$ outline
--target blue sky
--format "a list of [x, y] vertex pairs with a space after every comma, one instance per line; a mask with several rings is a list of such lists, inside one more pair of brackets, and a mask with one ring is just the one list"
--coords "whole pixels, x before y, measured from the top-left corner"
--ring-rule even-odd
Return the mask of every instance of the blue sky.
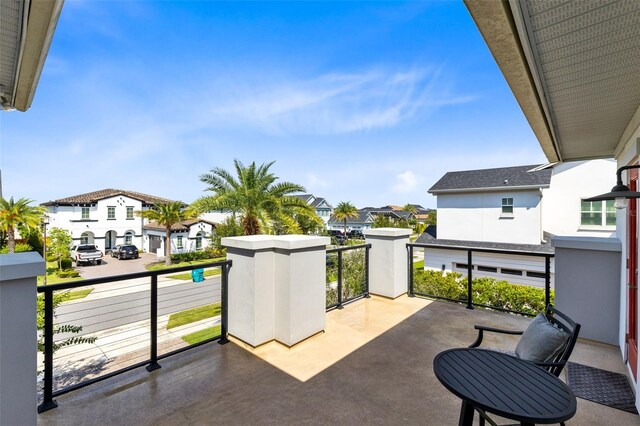
[[32, 107], [27, 113], [9, 112], [0, 115], [2, 184], [4, 196], [27, 197], [40, 202], [110, 187], [133, 190], [190, 202], [205, 194], [199, 176], [215, 166], [231, 169], [234, 157], [246, 163], [276, 161], [272, 169], [281, 179], [303, 184], [307, 190], [332, 202], [351, 201], [359, 207], [414, 203], [435, 208], [435, 199], [425, 191], [448, 171], [546, 162], [543, 153], [499, 70], [462, 2], [262, 2], [66, 1]]

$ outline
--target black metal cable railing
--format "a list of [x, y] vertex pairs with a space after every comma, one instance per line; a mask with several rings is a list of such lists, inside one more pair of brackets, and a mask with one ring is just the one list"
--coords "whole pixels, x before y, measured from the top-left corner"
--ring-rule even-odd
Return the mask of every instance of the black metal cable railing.
[[[38, 408], [38, 413], [57, 407], [56, 397], [143, 366], [150, 372], [160, 367], [159, 361], [172, 355], [216, 340], [222, 344], [227, 342], [228, 304], [228, 276], [231, 260], [63, 283], [39, 286], [42, 325], [39, 334], [43, 354], [42, 389], [42, 401]], [[220, 268], [220, 284], [194, 283], [172, 279], [159, 279], [166, 275], [206, 268]], [[61, 303], [57, 294], [93, 288], [90, 299]], [[175, 327], [180, 333], [172, 333], [170, 323], [174, 313], [179, 313], [182, 321], [176, 321]], [[70, 340], [78, 343], [72, 352], [60, 344]], [[93, 342], [102, 339], [100, 346], [82, 343]], [[107, 369], [98, 360], [109, 359]], [[58, 372], [57, 380], [54, 384], [54, 371], [58, 367]], [[121, 286], [108, 286], [109, 283], [125, 283]], [[158, 322], [159, 316], [163, 318], [162, 328]], [[84, 366], [78, 371], [74, 371], [75, 366]], [[54, 353], [59, 349], [63, 349], [57, 354], [54, 362]]]
[[358, 245], [341, 247], [327, 250], [326, 254], [327, 264], [327, 294], [326, 307], [328, 311], [334, 309], [341, 309], [343, 305], [364, 297], [369, 297], [369, 251], [372, 244], [362, 244]]
[[[539, 310], [543, 310], [547, 306], [553, 302], [553, 292], [551, 288], [551, 260], [555, 253], [543, 252], [532, 252], [512, 250], [505, 250], [486, 248], [477, 248], [419, 243], [407, 243], [408, 271], [408, 295], [411, 297], [415, 295], [465, 304], [468, 310], [477, 307], [481, 307], [528, 316], [535, 316]], [[540, 289], [540, 303], [521, 301], [520, 305], [538, 305], [542, 309], [533, 308], [527, 311], [520, 309], [511, 309], [508, 301], [502, 307], [495, 304], [481, 303], [474, 300], [479, 295], [473, 296], [480, 291], [478, 283], [474, 287], [474, 253], [481, 253], [518, 256], [528, 256], [536, 258], [544, 258], [544, 272], [536, 273], [540, 278], [544, 279], [544, 287]], [[414, 266], [414, 249], [424, 249], [424, 261], [427, 265], [427, 252], [428, 248], [440, 250], [466, 251], [466, 259], [463, 265], [466, 273], [464, 291], [459, 291], [462, 284], [458, 274], [448, 274], [443, 271], [432, 271], [431, 274], [438, 274], [438, 278], [441, 282], [440, 288], [428, 282], [429, 277], [425, 275], [425, 269], [417, 271]], [[523, 284], [517, 284], [507, 283], [510, 287], [508, 291], [521, 287], [530, 287], [528, 292], [521, 292], [526, 296], [535, 297], [537, 288]], [[416, 274], [420, 274], [421, 282], [416, 282]], [[431, 291], [422, 291], [425, 287]]]

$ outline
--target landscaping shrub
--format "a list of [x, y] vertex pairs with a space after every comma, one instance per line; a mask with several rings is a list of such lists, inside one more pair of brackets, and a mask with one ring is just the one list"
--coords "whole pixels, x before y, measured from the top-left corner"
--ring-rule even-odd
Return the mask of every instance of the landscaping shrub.
[[[356, 250], [344, 251], [342, 254], [342, 295], [343, 301], [357, 296], [363, 293], [365, 289], [365, 249], [354, 249]], [[326, 305], [329, 306], [337, 303], [338, 299], [337, 289], [338, 271], [338, 253], [329, 253], [326, 259]]]
[[49, 262], [57, 262], [58, 260], [57, 256], [54, 254], [47, 254], [46, 261]]
[[200, 251], [194, 251], [182, 253], [172, 254], [171, 259], [172, 263], [187, 262], [217, 258], [226, 256], [226, 251], [224, 248], [220, 249], [212, 248], [208, 248]]
[[66, 258], [62, 258], [60, 262], [61, 269], [64, 270], [72, 268], [72, 259], [67, 257]]
[[62, 269], [64, 270], [60, 270], [56, 271], [56, 275], [61, 278], [75, 278], [80, 276], [78, 272], [76, 270], [72, 269]]
[[[493, 278], [482, 277], [473, 279], [472, 286], [473, 302], [495, 307], [532, 314], [536, 314], [545, 310], [545, 292], [542, 288], [510, 283], [503, 280], [499, 281]], [[440, 271], [422, 270], [415, 270], [414, 275], [414, 292], [432, 296], [441, 297], [462, 301], [467, 301], [467, 278], [458, 273], [452, 273], [444, 274]], [[552, 290], [549, 298], [553, 304], [554, 294]]]
[[[15, 248], [15, 253], [26, 252], [34, 251], [34, 250], [29, 244], [23, 243], [16, 243]], [[7, 254], [8, 252], [8, 247], [6, 246], [0, 250], [0, 254]]]

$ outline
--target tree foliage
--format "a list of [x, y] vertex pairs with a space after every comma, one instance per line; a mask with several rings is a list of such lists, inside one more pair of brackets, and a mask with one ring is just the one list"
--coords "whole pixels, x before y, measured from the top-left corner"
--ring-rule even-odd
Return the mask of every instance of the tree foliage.
[[200, 180], [208, 185], [207, 190], [214, 194], [199, 199], [192, 206], [196, 211], [203, 212], [217, 210], [223, 210], [230, 211], [237, 215], [242, 226], [244, 235], [254, 235], [262, 233], [297, 233], [301, 231], [299, 224], [296, 218], [301, 217], [312, 218], [317, 217], [313, 208], [305, 202], [291, 194], [306, 191], [303, 186], [289, 182], [277, 182], [279, 178], [269, 171], [274, 162], [258, 165], [254, 162], [246, 166], [238, 159], [234, 160], [235, 176], [230, 172], [218, 167], [211, 169], [209, 173], [200, 176]]
[[213, 231], [212, 236], [212, 245], [218, 249], [222, 249], [221, 239], [225, 237], [229, 237], [240, 236], [244, 235], [244, 231], [242, 226], [233, 214], [225, 219], [222, 223], [218, 224]]
[[[45, 321], [44, 308], [44, 293], [38, 293], [37, 298], [37, 310], [36, 319], [38, 335], [37, 347], [39, 351], [44, 353], [44, 325]], [[75, 336], [65, 339], [56, 341], [53, 345], [53, 350], [54, 354], [60, 348], [78, 344], [82, 344], [86, 343], [91, 344], [97, 340], [97, 337], [89, 337]], [[54, 325], [53, 335], [62, 334], [76, 334], [82, 332], [82, 326], [77, 326], [69, 324], [63, 324], [61, 325]], [[54, 292], [53, 297], [53, 309], [55, 318], [55, 310], [60, 304], [69, 299], [70, 295], [68, 290], [63, 292]]]
[[137, 211], [136, 215], [151, 221], [155, 221], [160, 225], [165, 227], [165, 265], [171, 265], [171, 228], [182, 221], [190, 219], [196, 216], [195, 212], [189, 208], [185, 209], [184, 204], [179, 201], [169, 203], [159, 203], [154, 205], [151, 210], [141, 211]]
[[70, 258], [70, 248], [73, 242], [71, 234], [66, 230], [55, 227], [51, 229], [49, 236], [48, 254], [58, 262], [58, 269], [62, 269], [62, 263], [63, 259]]
[[20, 198], [16, 202], [12, 196], [9, 200], [0, 197], [0, 230], [6, 233], [7, 239], [8, 253], [15, 253], [15, 231], [20, 228], [29, 229], [37, 228], [40, 226], [42, 217], [45, 211], [43, 207], [29, 205], [34, 201], [26, 198]]

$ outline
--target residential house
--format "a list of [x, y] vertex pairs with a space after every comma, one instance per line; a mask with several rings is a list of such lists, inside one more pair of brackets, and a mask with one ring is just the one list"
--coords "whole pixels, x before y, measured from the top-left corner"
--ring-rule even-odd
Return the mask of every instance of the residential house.
[[[394, 209], [393, 206], [385, 206], [380, 208], [370, 207], [366, 207], [357, 211], [357, 217], [347, 219], [347, 232], [361, 232], [366, 229], [372, 229], [376, 216], [383, 215], [397, 220], [402, 219], [409, 220], [414, 218], [413, 213]], [[331, 216], [328, 222], [327, 227], [329, 231], [344, 231], [344, 221]]]
[[[214, 222], [202, 219], [195, 219], [191, 220], [186, 220], [176, 224], [171, 227], [171, 253], [181, 253], [202, 250], [210, 245], [211, 241], [211, 236], [216, 225]], [[144, 239], [143, 246], [146, 252], [155, 253], [162, 256], [165, 252], [166, 228], [154, 221], [142, 225]]]
[[[49, 228], [57, 227], [69, 231], [75, 243], [87, 243], [94, 244], [105, 253], [120, 244], [133, 244], [149, 252], [156, 253], [157, 248], [163, 247], [164, 231], [159, 236], [156, 230], [157, 225], [137, 216], [134, 212], [148, 210], [158, 203], [170, 203], [175, 201], [160, 197], [137, 192], [117, 189], [104, 189], [98, 191], [67, 197], [43, 203], [47, 210]], [[176, 226], [176, 233], [172, 235], [172, 252], [178, 252], [206, 247], [214, 222], [203, 220], [186, 221]]]
[[316, 213], [323, 221], [326, 227], [327, 226], [332, 214], [333, 210], [333, 206], [324, 198], [320, 197], [316, 197], [311, 194], [299, 194], [294, 196], [310, 205], [314, 208]]
[[[416, 242], [445, 246], [488, 248], [552, 254], [550, 235], [600, 237], [615, 236], [615, 209], [612, 202], [588, 202], [583, 200], [597, 191], [610, 189], [616, 164], [611, 160], [601, 160], [448, 172], [428, 191], [437, 197], [438, 225], [436, 238], [425, 232]], [[544, 286], [545, 261], [543, 257], [483, 253], [474, 256], [473, 267], [475, 276], [488, 276], [516, 283]], [[467, 273], [467, 252], [429, 248], [425, 254], [425, 268]], [[551, 269], [553, 282], [554, 265], [552, 261]]]
[[[640, 158], [640, 69], [634, 59], [640, 57], [640, 3], [633, 1], [622, 3], [583, 3], [581, 7], [567, 3], [557, 7], [545, 2], [490, 2], [479, 0], [465, 0], [467, 7], [512, 91], [549, 161], [566, 162], [597, 158], [615, 158], [618, 167], [639, 165]], [[575, 252], [574, 261], [567, 263], [565, 279], [568, 286], [575, 277], [580, 277], [581, 290], [556, 295], [556, 304], [583, 324], [582, 334], [586, 336], [613, 318], [615, 328], [607, 329], [610, 340], [617, 345], [627, 366], [632, 385], [636, 390], [636, 407], [640, 407], [640, 394], [637, 389], [639, 323], [638, 318], [638, 226], [637, 202], [632, 200], [627, 207], [621, 202], [616, 213], [616, 239], [558, 238], [552, 241], [561, 252]], [[638, 169], [620, 170], [620, 182], [637, 191]], [[609, 192], [613, 175], [604, 180], [609, 187], [603, 191], [600, 186], [592, 186], [590, 191], [582, 194], [593, 196]], [[617, 256], [617, 267], [613, 270], [607, 269], [607, 259]], [[558, 255], [555, 263], [560, 264], [562, 258]]]

